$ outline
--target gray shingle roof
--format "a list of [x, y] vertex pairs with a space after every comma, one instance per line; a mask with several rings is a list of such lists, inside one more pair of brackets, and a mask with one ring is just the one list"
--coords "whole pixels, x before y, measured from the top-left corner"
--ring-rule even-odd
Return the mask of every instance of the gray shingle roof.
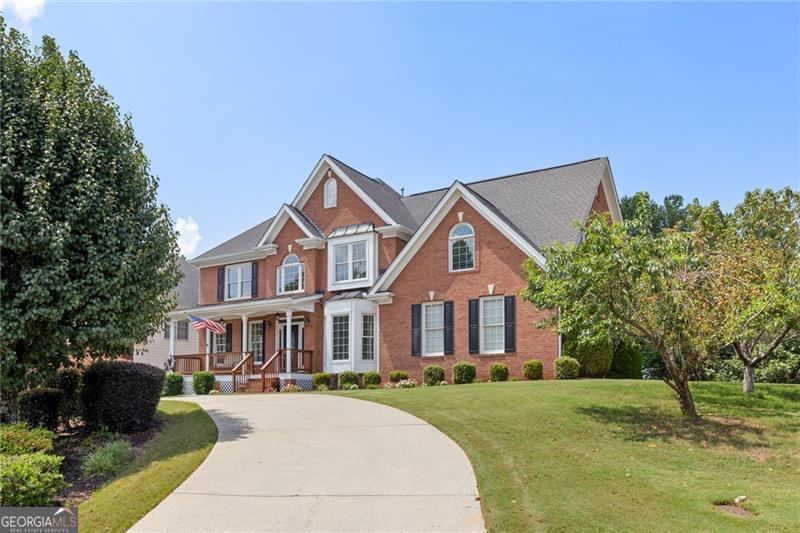
[[177, 304], [176, 309], [183, 309], [196, 307], [199, 300], [200, 271], [182, 257], [179, 260], [179, 266], [182, 274], [182, 278], [178, 285]]
[[[541, 249], [556, 242], [575, 242], [579, 237], [579, 231], [572, 225], [575, 220], [583, 222], [588, 214], [607, 163], [606, 157], [535, 171], [466, 183], [468, 187], [487, 201], [496, 213], [500, 214], [525, 237]], [[404, 197], [403, 201], [414, 218], [418, 227], [444, 195], [447, 189], [432, 191]]]
[[270, 218], [209, 250], [193, 259], [194, 260], [210, 258], [218, 256], [241, 252], [248, 251], [256, 247], [274, 218]]
[[295, 215], [296, 215], [301, 222], [304, 226], [306, 231], [310, 234], [317, 237], [324, 237], [324, 235], [315, 223], [302, 211], [288, 204], [283, 204]]

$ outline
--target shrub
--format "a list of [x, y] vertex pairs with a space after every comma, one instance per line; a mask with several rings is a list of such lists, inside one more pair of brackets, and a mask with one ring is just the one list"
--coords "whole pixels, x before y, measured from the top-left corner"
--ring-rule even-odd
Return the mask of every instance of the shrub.
[[195, 394], [202, 395], [209, 394], [214, 388], [216, 379], [213, 373], [208, 371], [194, 372], [192, 378], [192, 387]]
[[168, 372], [165, 376], [164, 388], [162, 394], [164, 396], [175, 396], [183, 394], [183, 386], [184, 380], [182, 374], [175, 372]]
[[281, 389], [280, 392], [293, 393], [298, 392], [302, 392], [302, 390], [298, 385], [294, 384], [286, 384], [288, 385], [284, 385]]
[[377, 384], [367, 384], [365, 388], [368, 389], [372, 390], [373, 389], [378, 389], [381, 387]]
[[312, 382], [315, 388], [319, 389], [323, 386], [329, 389], [331, 382], [331, 374], [323, 372], [313, 373]]
[[358, 385], [358, 374], [352, 371], [345, 371], [338, 374], [338, 388], [344, 390], [350, 389], [350, 386], [354, 384]]
[[0, 496], [3, 506], [14, 507], [50, 506], [55, 494], [67, 486], [59, 469], [63, 458], [42, 453], [34, 453], [12, 456], [6, 456], [0, 455]]
[[118, 435], [104, 427], [102, 427], [90, 433], [81, 443], [82, 447], [86, 450], [91, 451], [99, 448], [118, 437]]
[[530, 380], [539, 380], [543, 379], [543, 365], [541, 361], [534, 359], [524, 361], [523, 366], [523, 373], [526, 378]]
[[641, 379], [644, 356], [641, 348], [635, 345], [619, 342], [614, 348], [610, 366], [606, 375], [607, 378], [618, 379]]
[[90, 428], [105, 426], [114, 431], [129, 431], [150, 426], [155, 421], [157, 407], [164, 384], [164, 371], [147, 364], [118, 361], [99, 361], [90, 366], [84, 374], [81, 398], [84, 411], [84, 419]]
[[82, 464], [83, 471], [85, 476], [100, 475], [109, 476], [115, 473], [133, 458], [133, 449], [130, 443], [124, 439], [119, 439], [109, 442], [86, 456]]
[[476, 377], [476, 369], [475, 365], [467, 361], [459, 361], [452, 366], [452, 373], [453, 377], [452, 380], [454, 384], [465, 384], [472, 383]]
[[494, 363], [490, 365], [489, 371], [490, 377], [490, 381], [495, 382], [507, 381], [509, 373], [508, 366], [503, 363]]
[[370, 385], [378, 386], [381, 382], [381, 376], [378, 372], [372, 371], [368, 371], [363, 376], [363, 382], [366, 388], [370, 388]]
[[36, 388], [24, 390], [19, 393], [17, 398], [20, 419], [33, 427], [39, 426], [53, 430], [57, 429], [60, 411], [64, 398], [64, 393], [59, 389], [44, 387], [38, 387]]
[[428, 386], [436, 386], [440, 384], [445, 378], [445, 372], [444, 368], [438, 365], [427, 365], [423, 370], [423, 383]]
[[60, 410], [60, 414], [66, 425], [71, 418], [77, 414], [78, 408], [78, 400], [79, 388], [81, 380], [81, 372], [75, 368], [63, 368], [58, 371], [55, 381], [55, 387], [63, 392], [63, 399]]
[[329, 389], [330, 388], [326, 385], [322, 384], [323, 385], [318, 385], [316, 388], [316, 390], [321, 391], [328, 391]]
[[404, 379], [400, 381], [398, 381], [396, 387], [399, 388], [413, 388], [417, 387], [418, 383], [413, 379]]
[[46, 453], [53, 451], [53, 441], [55, 437], [55, 433], [43, 428], [31, 428], [25, 423], [15, 423], [13, 424], [4, 424], [0, 429], [0, 454], [9, 455], [18, 455], [35, 453], [39, 452]]
[[596, 378], [601, 378], [605, 376], [608, 371], [611, 364], [613, 352], [612, 344], [608, 342], [591, 345], [580, 345], [575, 339], [570, 339], [565, 344], [563, 350], [563, 354], [577, 360], [580, 365], [580, 375], [585, 377]]
[[575, 379], [579, 376], [580, 370], [580, 364], [578, 360], [569, 356], [561, 356], [555, 360], [555, 374], [558, 379]]
[[390, 382], [394, 383], [398, 383], [403, 380], [408, 380], [409, 376], [407, 372], [400, 370], [392, 370], [389, 374], [389, 378]]

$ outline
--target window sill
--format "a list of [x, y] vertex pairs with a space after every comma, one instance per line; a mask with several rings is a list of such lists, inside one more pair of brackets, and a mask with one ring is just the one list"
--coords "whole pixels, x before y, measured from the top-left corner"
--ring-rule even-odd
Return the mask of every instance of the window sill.
[[433, 354], [422, 354], [422, 357], [431, 358], [444, 358], [446, 354], [442, 353], [435, 353]]
[[502, 356], [506, 355], [506, 353], [503, 349], [503, 351], [487, 352], [483, 352], [476, 354], [472, 354], [479, 357], [483, 357]]
[[450, 269], [449, 268], [448, 273], [453, 274], [466, 273], [475, 272], [477, 269], [474, 267], [471, 268], [467, 269], [462, 269], [454, 270]]
[[252, 299], [254, 297], [250, 296], [242, 296], [244, 297], [230, 298], [225, 298], [224, 301], [227, 302], [237, 301], [244, 300]]
[[304, 289], [300, 289], [292, 291], [280, 291], [276, 293], [279, 296], [289, 295], [294, 294], [303, 293], [305, 289], [303, 288]]

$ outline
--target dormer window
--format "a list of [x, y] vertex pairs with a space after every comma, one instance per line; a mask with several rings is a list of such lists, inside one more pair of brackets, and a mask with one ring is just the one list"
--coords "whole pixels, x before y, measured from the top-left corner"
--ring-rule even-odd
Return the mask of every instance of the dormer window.
[[328, 284], [329, 290], [336, 290], [351, 289], [371, 286], [377, 277], [377, 244], [375, 231], [346, 236], [329, 238], [327, 247], [328, 251]]
[[325, 182], [324, 187], [324, 208], [336, 207], [337, 203], [337, 182], [335, 178], [331, 177]]
[[300, 292], [304, 290], [304, 266], [299, 260], [298, 256], [294, 254], [289, 254], [284, 259], [282, 265], [277, 268], [277, 290], [278, 294], [282, 294]]
[[471, 225], [466, 223], [460, 223], [452, 228], [449, 237], [449, 270], [453, 272], [470, 270], [474, 269], [475, 234]]

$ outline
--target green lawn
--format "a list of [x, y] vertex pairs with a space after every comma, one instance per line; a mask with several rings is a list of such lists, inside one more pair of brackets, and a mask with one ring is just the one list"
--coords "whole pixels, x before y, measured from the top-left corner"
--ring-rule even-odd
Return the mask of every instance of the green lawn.
[[[583, 380], [493, 383], [396, 390], [365, 390], [340, 393], [393, 406], [425, 419], [455, 440], [470, 458], [478, 480], [486, 526], [492, 531], [571, 530], [620, 531], [673, 531], [800, 530], [800, 386], [758, 384], [755, 396], [744, 397], [738, 384], [699, 383], [692, 386], [704, 422], [696, 426], [683, 420], [669, 388], [661, 382], [614, 380]], [[756, 514], [751, 517], [736, 517], [716, 509], [714, 502], [729, 501], [740, 495], [748, 496], [744, 506]]]
[[147, 449], [113, 480], [97, 491], [86, 501], [79, 505], [78, 511], [80, 531], [124, 531], [134, 524], [169, 494], [199, 466], [211, 450], [217, 438], [217, 428], [208, 415], [197, 404], [179, 401], [161, 401], [158, 409], [163, 421], [161, 432], [148, 444]]

